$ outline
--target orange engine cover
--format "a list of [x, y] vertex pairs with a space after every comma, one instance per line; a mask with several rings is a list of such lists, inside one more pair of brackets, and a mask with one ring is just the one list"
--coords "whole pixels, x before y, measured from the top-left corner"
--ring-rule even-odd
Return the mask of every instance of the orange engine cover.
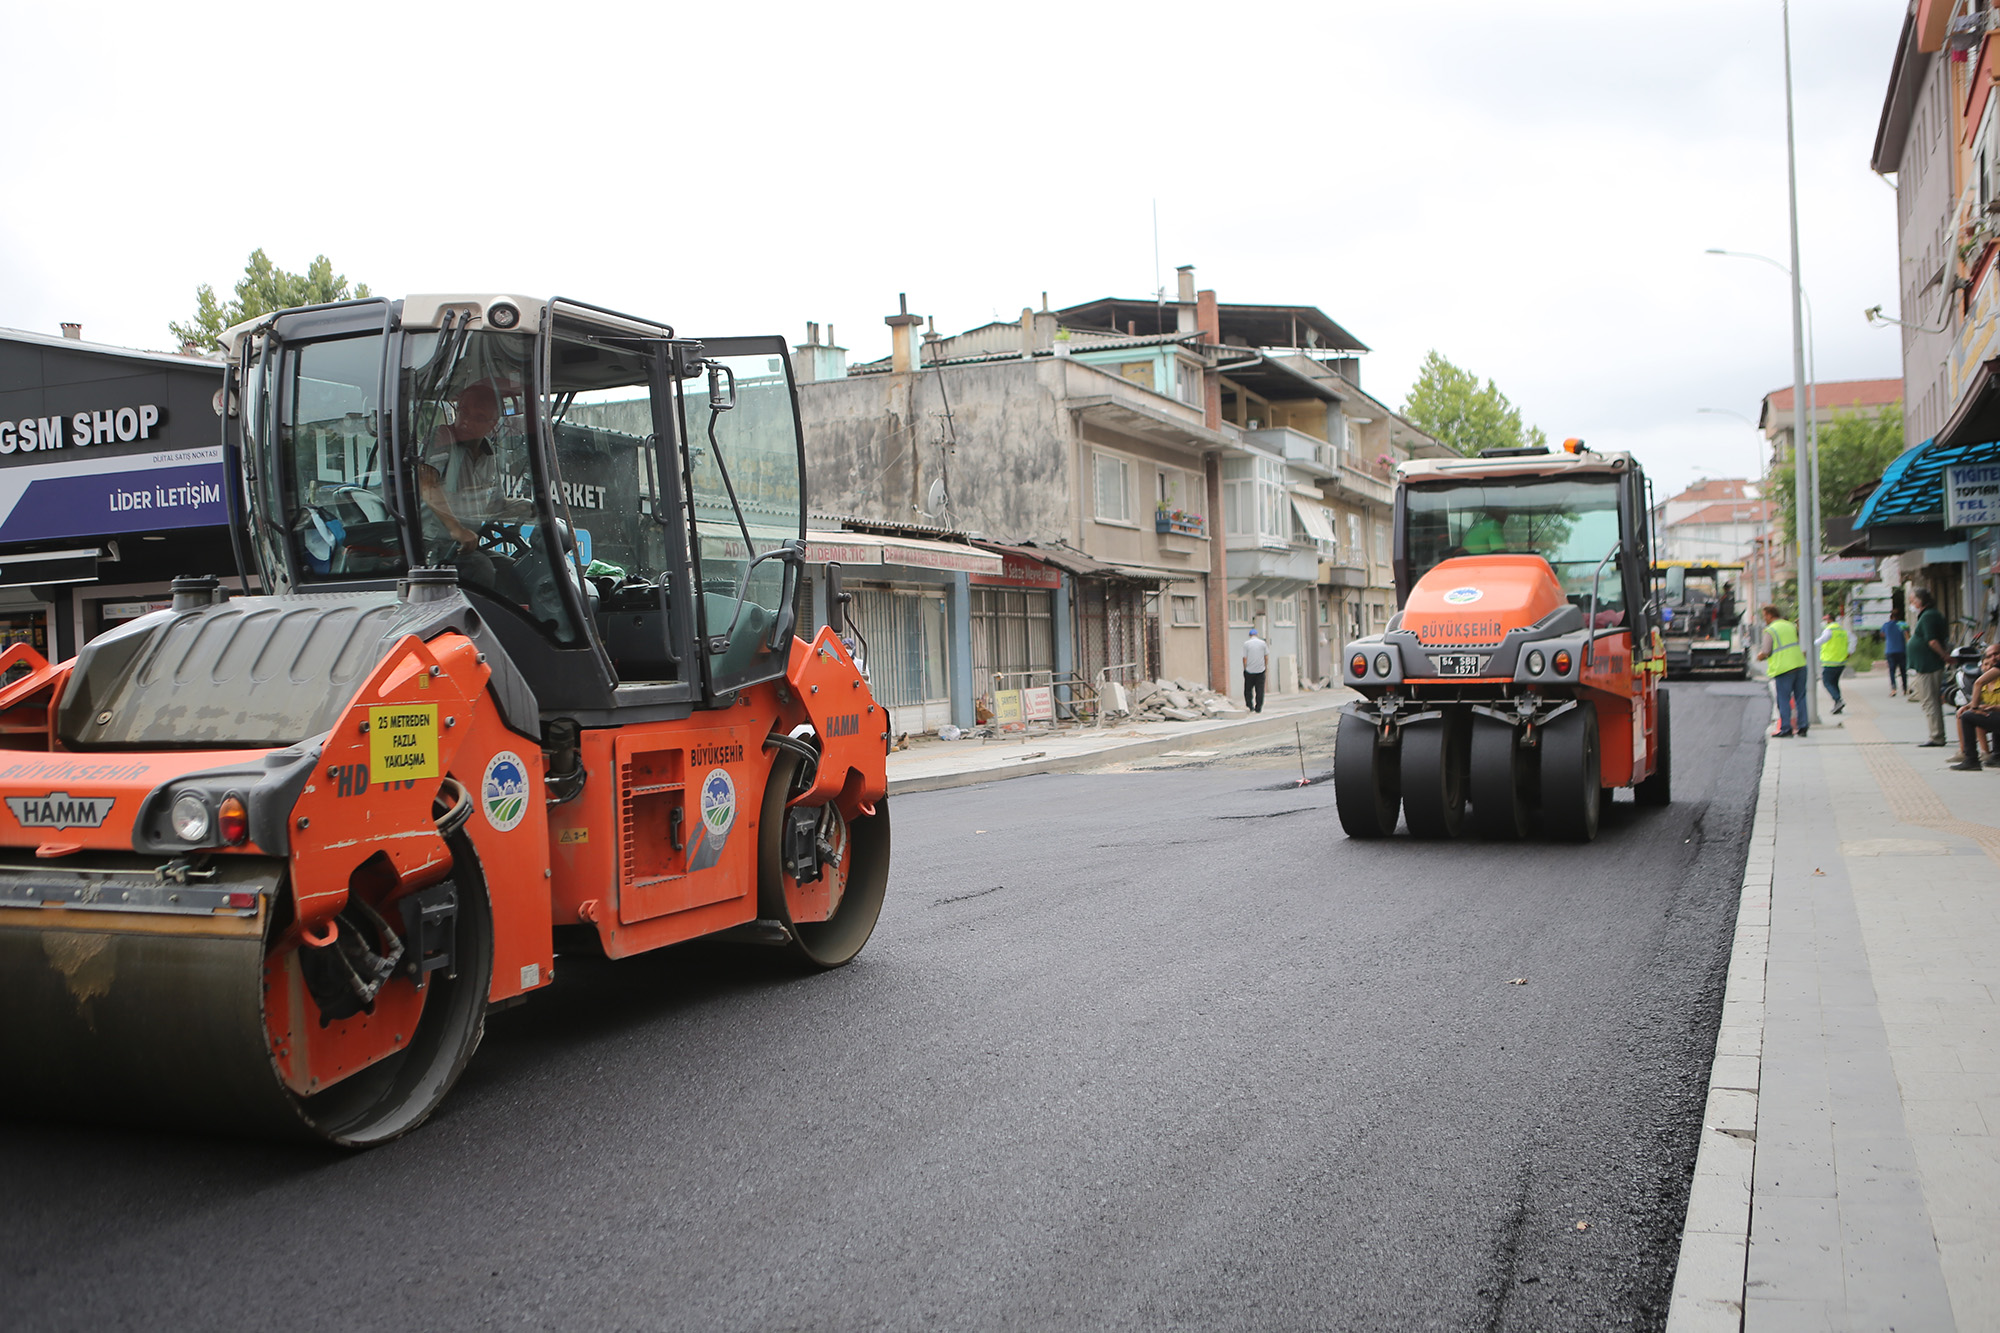
[[1567, 600], [1549, 562], [1535, 555], [1507, 554], [1448, 558], [1427, 572], [1412, 590], [1403, 609], [1401, 626], [1427, 645], [1496, 645], [1511, 630], [1534, 624], [1563, 606]]

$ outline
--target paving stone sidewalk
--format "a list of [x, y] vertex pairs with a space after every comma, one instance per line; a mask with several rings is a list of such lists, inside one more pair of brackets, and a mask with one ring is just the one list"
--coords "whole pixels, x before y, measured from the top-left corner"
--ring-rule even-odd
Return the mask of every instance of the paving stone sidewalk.
[[1670, 1330], [2000, 1330], [2000, 885], [2000, 771], [1962, 774], [1945, 768], [1954, 748], [1926, 749], [1920, 709], [1887, 693], [1881, 676], [1851, 681], [1845, 715], [1824, 717], [1808, 738], [1770, 741], [1707, 1115], [1670, 1321]]

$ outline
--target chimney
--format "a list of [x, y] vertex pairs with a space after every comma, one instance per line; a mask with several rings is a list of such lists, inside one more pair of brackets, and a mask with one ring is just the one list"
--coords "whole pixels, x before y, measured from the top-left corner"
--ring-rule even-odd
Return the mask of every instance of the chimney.
[[1176, 332], [1183, 334], [1194, 332], [1196, 328], [1196, 317], [1195, 304], [1196, 300], [1194, 266], [1184, 265], [1177, 268], [1177, 317]]
[[1035, 312], [1031, 307], [1022, 307], [1019, 323], [1020, 329], [1020, 359], [1033, 359], [1036, 341]]
[[792, 360], [794, 378], [801, 384], [844, 378], [846, 374], [845, 349], [834, 344], [832, 324], [826, 325], [825, 342], [821, 341], [820, 325], [816, 322], [807, 322], [806, 342], [793, 347]]
[[911, 315], [908, 310], [906, 293], [899, 293], [899, 315], [885, 317], [884, 322], [892, 329], [892, 370], [896, 373], [908, 373], [916, 369], [914, 338], [912, 331], [923, 321], [920, 316]]
[[60, 326], [62, 337], [71, 340], [81, 340], [81, 323], [63, 322]]

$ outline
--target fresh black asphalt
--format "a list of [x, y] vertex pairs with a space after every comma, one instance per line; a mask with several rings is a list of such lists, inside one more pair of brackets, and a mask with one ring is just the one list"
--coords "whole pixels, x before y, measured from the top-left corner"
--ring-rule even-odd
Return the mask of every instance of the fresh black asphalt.
[[[9, 1328], [1116, 1329], [1583, 1329], [1662, 1328], [1713, 1042], [1768, 711], [1756, 685], [1676, 685], [1676, 804], [1662, 811], [1615, 805], [1595, 845], [1356, 843], [1340, 835], [1328, 785], [1295, 786], [1299, 757], [1284, 745], [1167, 761], [1180, 769], [1035, 777], [896, 799], [892, 901], [868, 950], [846, 970], [803, 977], [766, 950], [708, 945], [618, 963], [563, 957], [550, 992], [491, 1021], [486, 1044], [442, 1113], [411, 1137], [356, 1157], [183, 1136], [14, 1122], [0, 1127], [0, 1309]], [[1307, 736], [1310, 772], [1331, 767], [1320, 736]]]

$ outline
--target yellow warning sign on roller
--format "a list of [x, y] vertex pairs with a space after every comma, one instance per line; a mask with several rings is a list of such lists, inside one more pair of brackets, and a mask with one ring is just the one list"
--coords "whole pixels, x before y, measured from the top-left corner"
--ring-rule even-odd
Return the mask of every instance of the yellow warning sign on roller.
[[439, 776], [439, 736], [436, 705], [390, 705], [371, 707], [369, 711], [370, 766], [375, 782], [433, 779]]

